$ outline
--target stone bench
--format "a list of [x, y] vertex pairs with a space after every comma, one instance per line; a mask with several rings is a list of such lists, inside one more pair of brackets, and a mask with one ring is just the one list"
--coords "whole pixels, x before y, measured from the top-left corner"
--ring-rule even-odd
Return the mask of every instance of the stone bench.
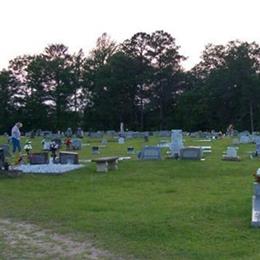
[[117, 163], [118, 159], [118, 157], [100, 157], [102, 158], [92, 159], [93, 160], [91, 161], [96, 163], [96, 168], [97, 172], [107, 172], [109, 170], [114, 170], [118, 169]]

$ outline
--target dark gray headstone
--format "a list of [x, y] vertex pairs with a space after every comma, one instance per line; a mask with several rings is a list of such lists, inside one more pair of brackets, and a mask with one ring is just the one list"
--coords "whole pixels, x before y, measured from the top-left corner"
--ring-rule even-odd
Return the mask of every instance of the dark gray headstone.
[[3, 148], [5, 157], [10, 157], [11, 155], [9, 151], [9, 145], [7, 144], [2, 144], [4, 145], [0, 145], [0, 148]]
[[5, 163], [5, 156], [4, 149], [2, 148], [0, 148], [0, 169], [2, 169], [4, 167]]
[[84, 137], [84, 133], [82, 129], [80, 128], [78, 128], [76, 132], [77, 139], [78, 138], [83, 138]]
[[165, 130], [161, 131], [159, 133], [160, 138], [161, 137], [170, 137], [171, 135], [171, 131]]
[[60, 152], [59, 157], [60, 159], [60, 163], [63, 164], [78, 164], [79, 162], [79, 158], [78, 153], [70, 152]]
[[93, 146], [92, 149], [92, 154], [97, 154], [101, 151], [99, 151], [99, 147], [97, 146]]
[[189, 147], [185, 147], [187, 148], [182, 148], [180, 151], [180, 158], [182, 159], [199, 160], [203, 157], [202, 156], [203, 153], [201, 148]]
[[71, 128], [67, 128], [66, 133], [65, 131], [65, 136], [68, 137], [72, 137], [73, 133]]
[[62, 145], [62, 140], [59, 138], [54, 138], [53, 137], [52, 142], [54, 142], [58, 145], [58, 149], [60, 149]]
[[135, 153], [134, 148], [135, 147], [128, 147], [127, 149], [127, 153], [130, 154], [134, 154]]
[[43, 137], [51, 137], [52, 136], [52, 132], [50, 131], [42, 131], [41, 133]]
[[32, 165], [39, 164], [48, 164], [49, 162], [49, 158], [48, 153], [44, 152], [40, 152], [42, 153], [32, 153], [29, 158], [29, 160], [30, 164], [34, 164]]
[[139, 159], [146, 160], [160, 160], [161, 158], [161, 151], [160, 147], [154, 146], [147, 146], [146, 148], [145, 146], [138, 156]]

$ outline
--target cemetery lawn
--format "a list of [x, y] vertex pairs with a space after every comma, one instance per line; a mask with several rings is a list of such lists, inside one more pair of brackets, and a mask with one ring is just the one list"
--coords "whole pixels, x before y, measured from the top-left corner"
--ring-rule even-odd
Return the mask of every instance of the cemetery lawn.
[[[212, 154], [206, 155], [206, 161], [185, 161], [165, 159], [161, 161], [138, 161], [134, 154], [131, 160], [119, 161], [119, 170], [106, 173], [96, 173], [94, 163], [87, 163], [86, 167], [60, 176], [43, 176], [27, 174], [16, 178], [10, 178], [0, 177], [0, 218], [26, 222], [39, 225], [44, 228], [49, 228], [62, 234], [73, 234], [82, 240], [86, 238], [94, 241], [96, 245], [124, 258], [145, 259], [260, 259], [260, 253], [260, 229], [251, 228], [252, 187], [253, 179], [252, 175], [260, 165], [260, 159], [249, 159], [248, 151], [254, 151], [254, 145], [240, 145], [238, 153], [242, 157], [242, 162], [229, 162], [221, 160], [222, 153], [231, 142], [228, 138], [211, 142], [200, 142], [185, 137], [185, 145], [212, 145]], [[116, 155], [127, 156], [126, 150], [127, 146], [133, 146], [138, 150], [144, 144], [143, 139], [129, 140], [123, 145], [119, 145], [111, 140], [99, 155], [92, 156], [90, 151], [91, 146], [101, 141], [86, 139], [82, 141], [91, 145], [84, 146], [80, 154], [80, 159], [87, 159], [110, 155]], [[33, 139], [34, 151], [40, 149], [40, 139]], [[160, 138], [151, 138], [148, 144], [155, 144], [159, 142]], [[2, 246], [0, 233], [0, 251]]]

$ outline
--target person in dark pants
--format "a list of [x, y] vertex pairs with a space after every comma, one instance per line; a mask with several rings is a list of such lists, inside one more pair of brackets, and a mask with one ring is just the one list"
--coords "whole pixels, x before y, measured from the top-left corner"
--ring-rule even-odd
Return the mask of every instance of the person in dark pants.
[[13, 126], [13, 127], [11, 131], [11, 135], [13, 148], [13, 153], [15, 153], [17, 149], [19, 153], [20, 151], [21, 153], [20, 137], [21, 137], [20, 128], [22, 127], [22, 123], [18, 122]]

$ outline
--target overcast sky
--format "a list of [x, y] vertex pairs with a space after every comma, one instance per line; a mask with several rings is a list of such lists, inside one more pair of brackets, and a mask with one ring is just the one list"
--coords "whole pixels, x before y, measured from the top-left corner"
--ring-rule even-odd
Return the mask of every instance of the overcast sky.
[[206, 43], [225, 44], [231, 40], [239, 39], [246, 41], [260, 43], [260, 0], [142, 0], [0, 0], [0, 69], [8, 67], [8, 60], [24, 54], [36, 54], [42, 52], [47, 45], [53, 43], [62, 43], [69, 47], [71, 53], [75, 52], [82, 48], [86, 54], [94, 47], [97, 39], [103, 32], [107, 32], [114, 41], [120, 42], [131, 37], [136, 33], [141, 31], [150, 33], [156, 30], [164, 30], [171, 34], [176, 40], [177, 45], [181, 46], [180, 53], [188, 57], [183, 67], [189, 68], [198, 62]]

